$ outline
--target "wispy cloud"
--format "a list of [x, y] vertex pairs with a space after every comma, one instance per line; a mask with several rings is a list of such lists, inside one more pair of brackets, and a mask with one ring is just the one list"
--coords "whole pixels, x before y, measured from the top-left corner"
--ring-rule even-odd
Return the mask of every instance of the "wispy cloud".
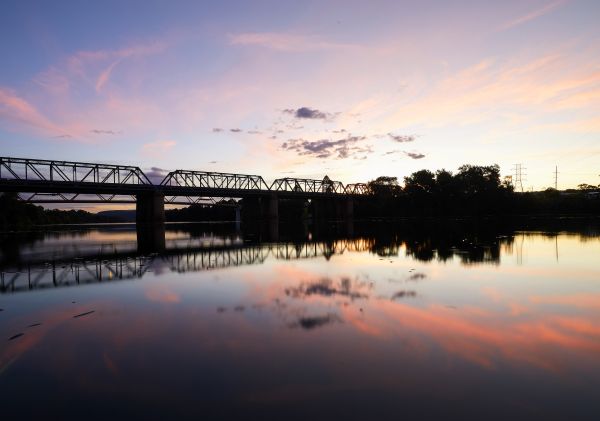
[[153, 142], [144, 144], [142, 147], [142, 153], [148, 156], [155, 157], [160, 157], [171, 150], [176, 144], [176, 142], [172, 140], [160, 140]]
[[[124, 60], [133, 57], [142, 57], [163, 52], [169, 45], [163, 41], [155, 41], [153, 42], [143, 43], [132, 45], [119, 49], [89, 50], [80, 51], [74, 54], [67, 59], [62, 72], [62, 77], [70, 79], [75, 78], [89, 79], [90, 74], [96, 74], [96, 81], [94, 87], [97, 93], [100, 93], [104, 87], [109, 81], [112, 73], [115, 67]], [[57, 76], [55, 68], [54, 75], [50, 74], [51, 78], [47, 75], [37, 78], [43, 81], [49, 79], [51, 83], [56, 80], [61, 81]]]
[[372, 152], [370, 145], [360, 145], [360, 143], [366, 140], [366, 136], [349, 136], [346, 138], [335, 140], [324, 139], [312, 141], [301, 139], [291, 139], [282, 144], [282, 149], [294, 151], [301, 155], [312, 156], [318, 158], [328, 158], [334, 156], [341, 159], [347, 158], [357, 154], [363, 154]]
[[540, 8], [511, 20], [511, 21], [505, 23], [499, 27], [499, 30], [506, 30], [523, 24], [545, 15], [561, 7], [567, 3], [567, 0], [556, 0]]
[[98, 78], [95, 86], [96, 92], [100, 93], [104, 85], [107, 83], [114, 68], [120, 61], [121, 60], [116, 60], [118, 61], [115, 61], [111, 64], [103, 71], [102, 72]]
[[442, 80], [432, 86], [429, 93], [401, 105], [387, 117], [387, 124], [396, 126], [398, 121], [402, 121], [407, 125], [416, 125], [421, 124], [431, 127], [470, 125], [484, 121], [491, 121], [500, 117], [506, 121], [505, 127], [511, 120], [518, 122], [529, 114], [539, 119], [540, 113], [552, 113], [569, 108], [573, 110], [589, 111], [600, 103], [600, 75], [595, 62], [585, 62], [573, 67], [568, 57], [557, 52], [534, 58], [522, 63], [485, 59]]
[[90, 130], [91, 133], [101, 135], [116, 135], [121, 133], [111, 130], [97, 129], [94, 129]]
[[0, 119], [8, 123], [9, 125], [18, 127], [25, 126], [33, 129], [38, 133], [51, 136], [61, 136], [68, 135], [60, 127], [51, 121], [44, 115], [33, 105], [23, 98], [19, 96], [12, 90], [0, 87]]
[[345, 49], [357, 47], [356, 45], [326, 41], [316, 36], [297, 34], [270, 32], [249, 32], [229, 35], [229, 41], [231, 45], [252, 46], [256, 46], [280, 51], [291, 52], [300, 52], [320, 50]]

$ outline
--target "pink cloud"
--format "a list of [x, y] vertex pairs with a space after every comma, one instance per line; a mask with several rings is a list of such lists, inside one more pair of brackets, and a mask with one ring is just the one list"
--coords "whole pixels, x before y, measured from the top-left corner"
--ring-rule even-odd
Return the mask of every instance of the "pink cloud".
[[229, 36], [231, 45], [254, 46], [258, 46], [275, 50], [291, 52], [338, 49], [344, 49], [356, 47], [356, 45], [325, 41], [317, 37], [313, 36], [271, 32], [252, 32], [248, 33], [233, 34]]
[[95, 85], [96, 92], [100, 93], [104, 85], [107, 83], [114, 68], [120, 61], [119, 59], [111, 64], [101, 73], [96, 82], [96, 87]]
[[600, 308], [600, 294], [595, 294], [581, 293], [583, 294], [563, 295], [557, 295], [535, 296], [530, 298], [531, 302], [538, 304], [547, 304], [560, 305], [579, 308], [591, 308], [593, 309]]
[[0, 119], [7, 121], [9, 125], [32, 127], [38, 133], [42, 133], [46, 135], [65, 135], [67, 133], [37, 110], [37, 108], [24, 99], [20, 97], [10, 89], [0, 88]]
[[176, 144], [176, 142], [172, 140], [167, 140], [159, 141], [161, 140], [153, 142], [144, 144], [142, 147], [142, 153], [148, 156], [155, 157], [159, 157], [170, 151]]
[[567, 0], [558, 0], [547, 4], [541, 8], [516, 18], [500, 26], [499, 30], [506, 30], [516, 26], [521, 25], [545, 15], [551, 12], [567, 3]]
[[180, 296], [176, 293], [172, 291], [168, 288], [163, 286], [153, 286], [146, 289], [145, 294], [146, 298], [150, 301], [164, 303], [177, 303], [181, 301]]

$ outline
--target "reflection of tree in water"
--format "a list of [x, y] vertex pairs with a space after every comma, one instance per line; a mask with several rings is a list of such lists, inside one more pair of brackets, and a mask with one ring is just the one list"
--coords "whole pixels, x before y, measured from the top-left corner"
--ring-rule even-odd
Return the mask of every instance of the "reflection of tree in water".
[[458, 237], [434, 238], [430, 237], [419, 241], [414, 240], [406, 243], [406, 255], [421, 261], [427, 261], [436, 260], [445, 262], [456, 257], [464, 264], [483, 263], [491, 263], [498, 264], [500, 260], [500, 255], [501, 247], [514, 241], [514, 236], [507, 236], [501, 239], [494, 236], [488, 237], [475, 236], [466, 234]]
[[62, 229], [55, 227], [51, 230], [37, 230], [8, 232], [0, 233], [0, 264], [8, 264], [6, 263], [16, 264], [21, 261], [21, 250], [28, 248], [34, 248], [37, 244], [41, 244], [45, 241], [58, 239], [73, 238], [81, 238], [88, 235], [89, 231], [78, 227], [77, 229], [69, 228]]
[[390, 257], [399, 255], [401, 248], [405, 249], [405, 255], [420, 261], [429, 261], [433, 260], [444, 261], [457, 257], [465, 264], [478, 263], [499, 263], [501, 244], [514, 241], [512, 235], [504, 236], [500, 241], [497, 227], [468, 226], [464, 223], [449, 223], [448, 221], [414, 220], [391, 224], [387, 224], [378, 230], [372, 230], [371, 234], [375, 239], [370, 251], [375, 254], [382, 257]]
[[382, 257], [398, 256], [401, 248], [405, 247], [405, 254], [419, 261], [446, 261], [457, 257], [463, 264], [489, 263], [499, 264], [501, 252], [512, 251], [516, 236], [543, 235], [551, 239], [556, 238], [557, 234], [577, 237], [582, 242], [600, 237], [599, 221], [597, 218], [540, 218], [515, 219], [514, 220], [496, 219], [472, 219], [460, 220], [428, 219], [415, 219], [370, 225], [362, 232], [359, 226], [356, 232], [375, 239], [370, 251], [375, 254]]

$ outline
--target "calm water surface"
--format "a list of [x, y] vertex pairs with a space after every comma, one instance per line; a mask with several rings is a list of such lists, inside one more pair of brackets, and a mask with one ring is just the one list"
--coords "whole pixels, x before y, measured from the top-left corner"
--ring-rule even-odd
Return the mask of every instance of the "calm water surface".
[[167, 228], [165, 243], [152, 252], [138, 244], [135, 229], [128, 226], [87, 227], [2, 235], [0, 258], [0, 383], [2, 419], [34, 417], [46, 419], [132, 418], [281, 419], [599, 419], [600, 409], [600, 239], [596, 222], [574, 228], [558, 221], [552, 227], [496, 228], [483, 223], [476, 227], [448, 227], [446, 223], [330, 227], [320, 230], [297, 226], [290, 232], [240, 231], [229, 225], [172, 225]]

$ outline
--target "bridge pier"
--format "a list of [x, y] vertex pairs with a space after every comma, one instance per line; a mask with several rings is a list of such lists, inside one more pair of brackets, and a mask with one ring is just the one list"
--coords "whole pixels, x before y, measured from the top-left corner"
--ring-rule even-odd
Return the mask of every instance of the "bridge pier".
[[353, 219], [354, 217], [354, 200], [351, 196], [341, 200], [344, 200], [343, 215], [344, 219]]
[[313, 220], [327, 220], [336, 219], [340, 220], [345, 219], [353, 219], [354, 215], [354, 199], [350, 197], [345, 197], [341, 198], [323, 198], [313, 199], [311, 203], [311, 208]]
[[141, 225], [136, 225], [137, 247], [138, 252], [143, 254], [158, 253], [164, 251], [166, 247], [165, 232], [165, 224], [149, 225]]
[[152, 191], [150, 192], [137, 193], [136, 198], [136, 225], [143, 225], [150, 226], [163, 225], [165, 221], [164, 198], [164, 193], [156, 191]]
[[266, 219], [273, 220], [277, 220], [279, 217], [279, 203], [278, 196], [275, 194], [271, 194], [267, 200]]
[[147, 192], [136, 194], [136, 228], [138, 251], [142, 253], [151, 253], [163, 251], [165, 248], [165, 224], [164, 193], [153, 191], [155, 192]]
[[270, 220], [278, 221], [279, 215], [279, 200], [277, 194], [274, 193], [267, 196], [251, 197], [243, 199], [242, 210], [242, 218], [249, 221]]

